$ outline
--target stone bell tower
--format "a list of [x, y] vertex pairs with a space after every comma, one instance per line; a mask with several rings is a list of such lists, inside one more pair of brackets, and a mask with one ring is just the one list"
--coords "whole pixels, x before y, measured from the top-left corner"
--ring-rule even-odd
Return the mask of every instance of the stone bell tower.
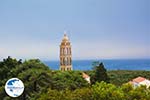
[[69, 39], [65, 33], [64, 32], [64, 36], [60, 45], [60, 70], [63, 71], [68, 71], [73, 70], [72, 67], [72, 55], [71, 48], [71, 44], [69, 40]]

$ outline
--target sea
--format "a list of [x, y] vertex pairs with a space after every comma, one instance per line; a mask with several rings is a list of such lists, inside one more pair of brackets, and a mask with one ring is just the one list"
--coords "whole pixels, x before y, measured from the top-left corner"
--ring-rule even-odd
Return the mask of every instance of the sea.
[[[93, 62], [98, 61], [103, 63], [105, 68], [108, 70], [150, 70], [150, 59], [112, 59], [114, 60], [110, 59], [108, 61], [108, 59], [106, 60], [73, 60], [73, 70], [92, 70], [93, 68]], [[55, 70], [59, 70], [59, 61], [43, 61], [45, 65], [46, 63], [47, 67], [48, 65], [50, 69]]]

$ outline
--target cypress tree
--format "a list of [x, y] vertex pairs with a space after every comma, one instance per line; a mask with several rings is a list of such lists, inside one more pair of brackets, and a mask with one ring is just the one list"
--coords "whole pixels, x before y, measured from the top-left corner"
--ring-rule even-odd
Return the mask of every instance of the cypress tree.
[[93, 72], [94, 70], [94, 74], [92, 78], [94, 78], [92, 80], [94, 81], [91, 83], [99, 82], [103, 81], [108, 82], [109, 78], [108, 79], [107, 71], [104, 66], [103, 63], [99, 63], [99, 64], [95, 66]]

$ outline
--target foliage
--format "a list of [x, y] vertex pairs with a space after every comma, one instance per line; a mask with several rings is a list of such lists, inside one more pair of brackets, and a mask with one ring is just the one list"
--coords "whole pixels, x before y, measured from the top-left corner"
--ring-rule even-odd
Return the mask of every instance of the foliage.
[[82, 77], [82, 73], [79, 71], [66, 71], [62, 72], [60, 71], [56, 71], [54, 75], [53, 73], [53, 81], [54, 79], [53, 84], [53, 89], [62, 90], [67, 89], [72, 90], [76, 90], [74, 89], [85, 87], [90, 85], [86, 82], [88, 81], [85, 81]]
[[[0, 86], [5, 83], [3, 82], [6, 80], [7, 80], [11, 74], [12, 72], [11, 73], [12, 69], [13, 69], [20, 65], [22, 63], [21, 60], [17, 61], [16, 59], [12, 59], [10, 56], [7, 58], [2, 60], [4, 61], [0, 62], [0, 78], [1, 82], [0, 80]], [[4, 81], [3, 81], [3, 80], [4, 80]]]
[[83, 88], [74, 90], [75, 91], [65, 90], [62, 91], [54, 90], [49, 89], [46, 93], [42, 94], [38, 100], [149, 100], [150, 96], [150, 90], [143, 86], [135, 88], [135, 89], [129, 84], [122, 85], [121, 87], [118, 87], [112, 84], [108, 83], [106, 83], [102, 81], [103, 82], [98, 83], [98, 82], [91, 87], [87, 88]]
[[[109, 78], [109, 82], [118, 86], [123, 85], [121, 84], [126, 83], [135, 78], [140, 76], [143, 77], [147, 78], [148, 80], [150, 77], [149, 78], [150, 74], [150, 71], [145, 71], [139, 70], [141, 71], [137, 71], [133, 70], [135, 71], [129, 70], [113, 70], [111, 71], [107, 71], [108, 76]], [[91, 71], [90, 73], [92, 73]]]
[[[53, 71], [48, 68], [48, 66], [44, 65], [41, 61], [37, 59], [33, 59], [22, 62], [21, 60], [17, 60], [10, 57], [7, 58], [0, 62], [0, 99], [5, 100], [149, 100], [150, 96], [150, 88], [146, 88], [145, 86], [134, 88], [130, 85], [128, 84], [124, 84], [122, 83], [126, 83], [132, 79], [139, 76], [149, 78], [150, 74], [150, 71], [125, 71], [121, 70], [113, 71], [107, 71], [107, 73], [104, 67], [103, 63], [99, 63], [95, 62], [93, 65], [95, 66], [93, 70], [89, 71], [86, 71], [87, 74], [91, 76], [93, 84], [91, 85], [86, 82], [82, 77], [82, 71]], [[10, 97], [5, 93], [4, 86], [7, 80], [14, 77], [17, 77], [22, 80], [25, 86], [25, 90], [24, 92], [20, 97], [16, 98], [12, 98]], [[108, 80], [109, 78], [109, 82], [108, 84]]]
[[94, 66], [93, 71], [93, 75], [91, 75], [91, 76], [92, 81], [91, 79], [92, 83], [99, 82], [103, 81], [108, 82], [109, 80], [106, 69], [105, 68], [103, 64], [104, 63], [99, 63], [99, 64], [95, 62], [95, 63], [93, 64], [97, 66]]
[[57, 71], [52, 71], [38, 59], [33, 59], [22, 62], [21, 60], [17, 60], [10, 57], [7, 58], [0, 62], [0, 99], [5, 99], [10, 100], [15, 98], [8, 97], [6, 93], [5, 94], [4, 86], [7, 80], [11, 78], [16, 77], [22, 80], [25, 86], [25, 89], [23, 94], [18, 98], [15, 99], [20, 100], [27, 100], [34, 99], [32, 100], [39, 98], [40, 95], [41, 97], [41, 94], [46, 92], [48, 90], [46, 89], [51, 89], [53, 93], [54, 88], [56, 90], [66, 90], [66, 89], [70, 90], [74, 90], [79, 88], [88, 87], [89, 85], [82, 77], [81, 71], [71, 71], [67, 72]]
[[6, 93], [4, 92], [4, 88], [3, 88], [7, 80], [14, 77], [17, 77], [23, 81], [25, 86], [25, 90], [23, 94], [18, 98], [16, 99], [30, 99], [31, 97], [34, 98], [38, 97], [38, 93], [39, 94], [43, 91], [51, 86], [51, 70], [39, 60], [37, 59], [33, 59], [26, 61], [22, 63], [21, 60], [17, 61], [16, 59], [13, 59], [9, 57], [6, 59], [5, 59], [1, 62], [0, 63], [0, 69], [2, 72], [0, 74], [1, 78], [0, 85], [2, 88], [0, 88], [0, 96], [1, 98], [10, 100], [13, 98], [8, 97]]

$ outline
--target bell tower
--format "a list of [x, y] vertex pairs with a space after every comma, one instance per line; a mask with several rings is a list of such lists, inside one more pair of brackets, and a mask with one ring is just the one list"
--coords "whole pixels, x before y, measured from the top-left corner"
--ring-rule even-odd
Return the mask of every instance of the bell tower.
[[67, 36], [65, 32], [64, 35], [64, 36], [60, 45], [60, 70], [63, 71], [68, 71], [73, 70], [72, 67], [72, 55], [71, 48], [71, 44], [68, 37]]

